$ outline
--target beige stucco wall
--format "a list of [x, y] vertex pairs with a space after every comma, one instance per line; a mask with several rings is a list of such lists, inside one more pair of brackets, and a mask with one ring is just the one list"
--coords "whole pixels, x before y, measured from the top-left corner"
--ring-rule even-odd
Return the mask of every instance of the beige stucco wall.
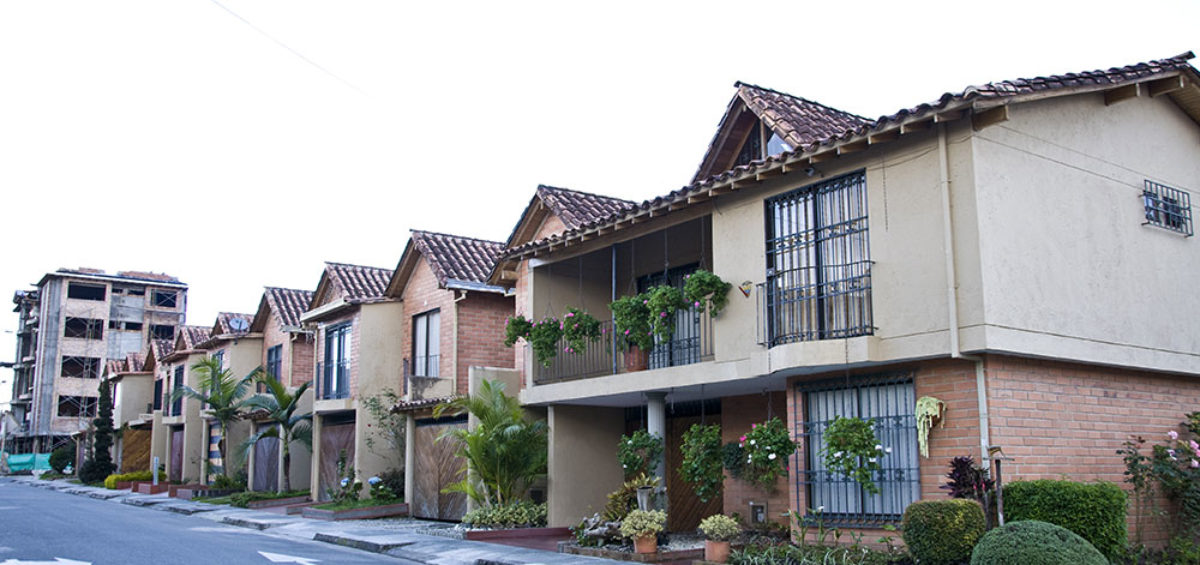
[[1194, 218], [1200, 186], [1200, 128], [1166, 97], [1150, 98], [1145, 96], [1106, 106], [1100, 93], [1012, 106], [1009, 121], [976, 133], [975, 149], [982, 243], [980, 247], [984, 286], [987, 349], [1149, 369], [1200, 373], [1200, 334], [1194, 330], [1200, 314], [1200, 301], [1195, 299], [1194, 278], [1200, 271], [1200, 242], [1173, 232], [1141, 224], [1145, 221], [1141, 195], [1145, 178], [1191, 192]]
[[146, 406], [153, 402], [154, 379], [152, 374], [124, 374], [116, 384], [114, 392], [114, 406], [113, 419], [114, 427], [118, 428], [131, 421], [140, 419], [141, 415], [147, 413]]
[[603, 510], [607, 500], [607, 494], [618, 489], [622, 485], [623, 474], [614, 454], [624, 430], [624, 414], [622, 409], [563, 405], [548, 407], [547, 418], [550, 427], [548, 462], [548, 522], [550, 527], [567, 527], [577, 525], [580, 518]]
[[[161, 410], [154, 410], [153, 414], [151, 428], [151, 449], [150, 456], [151, 470], [153, 470], [154, 458], [157, 457], [159, 465], [165, 465], [168, 458], [167, 453], [167, 442], [168, 430], [164, 424]], [[164, 477], [160, 476], [160, 480]]]
[[355, 437], [355, 466], [361, 481], [393, 467], [403, 458], [403, 454], [387, 453], [378, 440], [374, 452], [366, 445], [366, 438], [374, 435], [377, 425], [361, 401], [389, 389], [399, 395], [403, 390], [403, 350], [401, 346], [403, 327], [403, 302], [384, 302], [363, 305], [360, 311], [359, 321], [361, 328], [358, 352], [358, 382], [354, 404], [357, 411]]

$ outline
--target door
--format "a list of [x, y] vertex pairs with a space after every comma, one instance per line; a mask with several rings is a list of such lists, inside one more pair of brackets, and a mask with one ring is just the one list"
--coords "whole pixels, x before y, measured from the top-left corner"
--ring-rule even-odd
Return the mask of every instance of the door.
[[182, 476], [184, 431], [182, 426], [176, 426], [171, 428], [170, 445], [170, 470], [168, 479], [173, 482], [181, 482]]
[[[272, 492], [278, 490], [279, 460], [279, 448], [280, 440], [276, 437], [264, 437], [254, 444], [254, 473], [252, 479], [252, 490]], [[272, 428], [273, 424], [259, 425], [256, 433], [261, 433]]]
[[347, 468], [353, 465], [355, 454], [355, 420], [352, 412], [348, 417], [332, 416], [323, 417], [323, 423], [320, 433], [320, 459], [318, 471], [319, 475], [317, 499], [321, 501], [326, 501], [330, 499], [328, 491], [340, 482], [341, 477], [338, 472], [338, 464], [339, 458], [344, 457]]
[[[692, 486], [681, 478], [679, 473], [682, 463], [681, 447], [683, 434], [694, 424], [702, 423], [698, 416], [668, 418], [667, 425], [666, 457], [668, 505], [669, 510], [667, 527], [668, 531], [675, 532], [695, 531], [702, 519], [714, 514], [722, 513], [723, 505], [723, 495], [719, 492], [707, 502], [701, 501], [694, 493]], [[719, 415], [716, 421], [709, 417], [708, 423], [719, 423]]]
[[121, 472], [126, 473], [150, 469], [151, 430], [145, 429], [127, 428], [124, 432], [122, 438]]
[[449, 430], [466, 429], [468, 423], [462, 417], [451, 420], [418, 420], [414, 437], [414, 472], [413, 499], [410, 506], [413, 517], [431, 519], [457, 521], [465, 514], [467, 500], [465, 494], [441, 492], [448, 486], [462, 480], [466, 471], [466, 460], [456, 454], [460, 444], [459, 440], [449, 437], [441, 439], [442, 435]]

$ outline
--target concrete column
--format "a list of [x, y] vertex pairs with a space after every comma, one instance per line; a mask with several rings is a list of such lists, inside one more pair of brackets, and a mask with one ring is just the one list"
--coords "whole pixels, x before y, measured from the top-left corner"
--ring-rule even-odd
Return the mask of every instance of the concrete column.
[[415, 420], [411, 412], [406, 418], [405, 459], [405, 467], [404, 472], [405, 476], [404, 497], [404, 501], [411, 503], [414, 499], [414, 488], [415, 478], [414, 474], [415, 458]]
[[[666, 415], [665, 392], [647, 392], [646, 396], [647, 402], [647, 432], [658, 437], [665, 442], [666, 432]], [[666, 481], [665, 460], [665, 452], [654, 472], [662, 481], [660, 490], [665, 490]]]

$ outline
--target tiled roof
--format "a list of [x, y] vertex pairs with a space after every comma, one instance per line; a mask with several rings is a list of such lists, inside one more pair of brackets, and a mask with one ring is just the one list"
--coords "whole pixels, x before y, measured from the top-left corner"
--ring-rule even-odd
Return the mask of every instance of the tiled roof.
[[411, 238], [417, 249], [428, 262], [438, 279], [439, 283], [444, 286], [448, 280], [479, 282], [486, 282], [497, 259], [504, 249], [505, 243], [425, 231], [413, 230]]
[[104, 373], [107, 375], [114, 375], [125, 372], [125, 367], [126, 365], [124, 360], [108, 360], [105, 364], [105, 369]]
[[[805, 144], [794, 146], [793, 150], [752, 162], [695, 182], [682, 188], [582, 225], [559, 234], [510, 248], [504, 254], [502, 258], [519, 256], [533, 249], [574, 237], [586, 231], [620, 222], [626, 217], [684, 202], [692, 195], [718, 185], [753, 176], [758, 172], [802, 157], [806, 154], [832, 150], [832, 146], [874, 133], [895, 128], [897, 123], [926, 119], [950, 107], [968, 106], [971, 101], [988, 99], [1000, 101], [1026, 94], [1039, 94], [1058, 90], [1068, 95], [1078, 88], [1116, 86], [1179, 71], [1185, 72], [1195, 81], [1200, 81], [1200, 73], [1187, 62], [1196, 56], [1190, 51], [1173, 57], [1103, 70], [1003, 81], [968, 87], [961, 92], [944, 94], [936, 101], [922, 104], [851, 127]], [[1200, 117], [1193, 115], [1193, 119], [1200, 122]]]
[[870, 123], [868, 119], [799, 97], [754, 85], [737, 82], [738, 95], [755, 114], [774, 132], [780, 135], [786, 143], [792, 147], [798, 147], [816, 142], [827, 137], [840, 134], [844, 131]]
[[411, 400], [402, 400], [396, 403], [391, 409], [391, 413], [400, 413], [418, 410], [424, 408], [446, 403], [455, 397], [438, 397], [434, 398]]
[[347, 301], [364, 300], [382, 297], [384, 291], [393, 272], [391, 269], [338, 263], [326, 262], [326, 272], [331, 283], [338, 287]]
[[[219, 330], [219, 334], [238, 334], [247, 332], [253, 319], [253, 315], [241, 313], [219, 312], [217, 318], [215, 328]], [[243, 330], [235, 330], [232, 326], [230, 321], [236, 319], [244, 320]]]
[[155, 359], [161, 359], [173, 352], [174, 346], [174, 341], [166, 339], [155, 339], [150, 342], [151, 353]]
[[635, 205], [633, 201], [577, 191], [569, 189], [542, 185], [538, 185], [537, 190], [537, 195], [565, 225], [567, 229], [574, 229], [586, 224], [606, 217]]
[[124, 360], [126, 370], [130, 372], [138, 372], [142, 371], [145, 365], [146, 358], [145, 355], [138, 353], [132, 353], [127, 355], [125, 361]]
[[284, 326], [296, 327], [300, 325], [300, 317], [307, 309], [312, 300], [314, 294], [312, 291], [272, 287], [266, 287], [264, 293], [270, 307], [276, 314]]
[[179, 327], [179, 335], [183, 342], [185, 351], [195, 349], [201, 344], [209, 339], [211, 331], [211, 327], [186, 325]]

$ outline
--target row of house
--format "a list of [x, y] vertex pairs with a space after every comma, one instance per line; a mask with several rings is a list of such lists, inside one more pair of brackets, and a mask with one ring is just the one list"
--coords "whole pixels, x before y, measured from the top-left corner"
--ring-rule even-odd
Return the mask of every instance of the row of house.
[[[110, 367], [120, 390], [153, 390], [153, 408], [122, 415], [164, 461], [171, 478], [198, 478], [213, 435], [199, 406], [167, 406], [163, 399], [199, 357], [221, 355], [237, 373], [266, 365], [292, 386], [314, 378], [314, 453], [294, 470], [320, 495], [336, 476], [336, 460], [344, 453], [364, 476], [403, 465], [415, 515], [446, 519], [461, 517], [466, 502], [439, 491], [464, 471], [439, 433], [466, 420], [432, 418], [431, 408], [483, 378], [501, 379], [549, 426], [549, 473], [543, 489], [551, 525], [566, 526], [599, 509], [623, 478], [614, 450], [621, 435], [643, 427], [666, 439], [665, 490], [671, 530], [690, 530], [705, 516], [719, 511], [775, 521], [820, 507], [829, 523], [870, 530], [895, 521], [915, 499], [946, 496], [939, 488], [951, 457], [967, 454], [987, 463], [989, 447], [1003, 448], [1006, 480], [1046, 477], [1122, 482], [1123, 462], [1115, 452], [1131, 434], [1156, 438], [1200, 405], [1200, 302], [1191, 291], [1200, 269], [1189, 196], [1200, 187], [1200, 75], [1185, 55], [1106, 70], [988, 83], [872, 120], [781, 92], [739, 82], [691, 185], [641, 203], [558, 188], [539, 186], [506, 242], [413, 231], [395, 270], [328, 263], [313, 294], [268, 288], [255, 315], [222, 314], [211, 328], [183, 327], [171, 342], [158, 342]], [[702, 504], [677, 474], [681, 436], [695, 422], [719, 423], [726, 443], [773, 416], [784, 420], [800, 447], [774, 490], [727, 478], [721, 495]], [[719, 317], [697, 308], [678, 312], [674, 336], [655, 343], [647, 367], [626, 363], [614, 337], [607, 303], [660, 284], [680, 285], [696, 269], [709, 270], [735, 286]], [[888, 449], [875, 495], [825, 469], [820, 452], [824, 427], [838, 415], [871, 418]], [[573, 306], [604, 320], [606, 337], [582, 354], [560, 353], [547, 367], [534, 362], [528, 346], [502, 347], [506, 318], [560, 316]], [[405, 454], [380, 452], [365, 401], [392, 389], [401, 398], [392, 409], [407, 421]], [[919, 454], [914, 403], [926, 395], [946, 403], [941, 425], [930, 433], [928, 457]], [[273, 488], [278, 463], [266, 450], [251, 457], [255, 488]], [[134, 460], [126, 434], [124, 463]]]

